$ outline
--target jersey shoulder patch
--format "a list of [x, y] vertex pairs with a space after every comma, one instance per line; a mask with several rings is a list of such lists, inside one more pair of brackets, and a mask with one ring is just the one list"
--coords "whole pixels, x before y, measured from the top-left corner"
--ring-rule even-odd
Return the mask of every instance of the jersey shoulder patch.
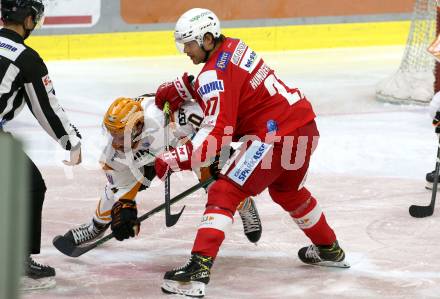
[[230, 61], [230, 59], [232, 55], [232, 53], [230, 52], [222, 51], [218, 56], [215, 66], [216, 69], [223, 71], [226, 69]]
[[16, 61], [17, 59], [26, 48], [23, 44], [17, 43], [5, 37], [0, 37], [0, 56], [6, 57], [7, 58], [12, 61]]
[[257, 53], [247, 46], [244, 42], [240, 40], [237, 45], [232, 55], [231, 61], [233, 64], [238, 66], [249, 73], [252, 73], [261, 60], [261, 58]]
[[216, 96], [218, 97], [220, 92], [224, 92], [224, 84], [223, 80], [219, 79], [215, 70], [207, 70], [200, 74], [198, 78], [198, 82], [199, 86], [197, 89], [197, 93], [199, 94], [202, 99], [206, 100], [212, 97]]
[[248, 47], [247, 46], [244, 42], [240, 40], [235, 48], [234, 52], [233, 52], [231, 60], [233, 64], [238, 65], [239, 65], [245, 52]]

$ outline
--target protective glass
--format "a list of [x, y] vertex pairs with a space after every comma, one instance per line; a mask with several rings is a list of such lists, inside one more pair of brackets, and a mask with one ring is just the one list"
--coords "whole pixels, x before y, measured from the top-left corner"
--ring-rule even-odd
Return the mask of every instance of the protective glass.
[[44, 23], [45, 18], [44, 11], [44, 10], [37, 12], [34, 18], [35, 28], [36, 29], [38, 29], [42, 27]]
[[182, 33], [178, 32], [174, 32], [174, 37], [177, 50], [181, 53], [184, 53], [184, 45], [183, 38], [184, 38]]
[[117, 150], [124, 152], [127, 149], [135, 148], [138, 144], [140, 140], [140, 134], [142, 133], [143, 123], [138, 123], [135, 127], [127, 126], [123, 131], [117, 132], [112, 132], [108, 131], [112, 139], [112, 147]]
[[111, 132], [110, 133], [112, 140], [112, 147], [116, 150], [118, 150], [124, 152], [124, 147], [125, 149], [124, 142], [127, 142], [127, 148], [131, 148], [132, 143], [130, 134], [124, 134], [124, 131], [123, 131], [119, 133], [115, 133]]

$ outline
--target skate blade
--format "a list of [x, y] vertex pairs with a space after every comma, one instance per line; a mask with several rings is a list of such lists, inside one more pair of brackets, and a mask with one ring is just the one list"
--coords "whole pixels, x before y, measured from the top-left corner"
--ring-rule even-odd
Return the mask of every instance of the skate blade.
[[350, 268], [350, 264], [344, 260], [344, 261], [337, 262], [331, 261], [322, 261], [311, 265], [313, 265], [327, 267], [347, 268]]
[[56, 285], [56, 281], [54, 277], [49, 277], [45, 278], [35, 279], [28, 277], [22, 277], [21, 279], [20, 290], [23, 291], [30, 291], [46, 289], [54, 288]]
[[162, 284], [161, 288], [164, 293], [171, 294], [177, 294], [196, 298], [200, 298], [204, 297], [205, 293], [205, 284], [201, 282], [194, 281], [190, 282], [179, 282], [171, 280], [167, 280], [165, 279]]

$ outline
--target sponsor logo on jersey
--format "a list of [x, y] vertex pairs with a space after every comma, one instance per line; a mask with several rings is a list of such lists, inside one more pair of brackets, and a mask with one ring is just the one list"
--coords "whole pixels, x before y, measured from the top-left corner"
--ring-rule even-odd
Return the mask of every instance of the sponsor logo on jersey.
[[178, 78], [174, 81], [174, 85], [180, 96], [181, 97], [184, 99], [190, 99], [191, 97], [187, 92], [186, 88], [183, 84], [179, 78]]
[[301, 227], [306, 227], [309, 222], [310, 222], [310, 219], [299, 219], [294, 221], [298, 224], [296, 225], [299, 225]]
[[250, 68], [254, 62], [257, 55], [256, 54], [253, 50], [250, 55], [249, 59], [247, 59], [245, 66], [246, 68]]
[[224, 70], [225, 70], [230, 60], [230, 57], [233, 55], [229, 52], [222, 52], [219, 56], [217, 60], [215, 68], [223, 71]]
[[176, 150], [177, 154], [181, 163], [182, 162], [188, 161], [189, 157], [188, 158], [188, 153], [186, 145], [183, 145], [176, 148]]
[[255, 90], [266, 78], [271, 70], [270, 67], [263, 63], [256, 73], [255, 74], [250, 81], [251, 87]]
[[233, 64], [237, 65], [239, 64], [241, 59], [244, 54], [247, 47], [246, 44], [241, 41], [240, 41], [237, 46], [232, 56], [232, 58], [231, 60]]
[[211, 228], [223, 231], [230, 225], [232, 224], [232, 219], [229, 217], [225, 215], [216, 213], [209, 213], [202, 216], [201, 222], [199, 225], [199, 229], [204, 228]]
[[220, 92], [224, 91], [224, 89], [223, 80], [217, 80], [210, 82], [199, 87], [197, 91], [199, 95], [203, 98], [205, 96], [210, 96], [215, 94], [216, 95]]
[[186, 116], [185, 114], [185, 110], [183, 108], [179, 108], [178, 113], [178, 122], [180, 126], [183, 126], [187, 124]]
[[51, 93], [55, 94], [52, 82], [49, 76], [50, 75], [45, 75], [47, 76], [42, 77], [42, 81], [45, 87], [47, 93]]
[[258, 63], [261, 59], [257, 54], [257, 53], [249, 48], [248, 47], [244, 55], [240, 64], [240, 68], [244, 69], [245, 70], [250, 73], [252, 73], [257, 65], [258, 65]]
[[212, 12], [202, 12], [201, 14], [197, 15], [190, 19], [190, 22], [193, 22], [201, 18], [210, 14]]
[[108, 182], [112, 185], [114, 185], [114, 181], [112, 175], [111, 175], [107, 173], [104, 175], [106, 175]]
[[312, 227], [317, 224], [322, 215], [322, 210], [318, 204], [307, 214], [300, 218], [297, 218], [293, 217], [294, 220], [301, 229], [308, 229]]
[[45, 86], [50, 86], [48, 85], [52, 84], [52, 82], [49, 76], [47, 75], [42, 78], [42, 79]]
[[227, 176], [242, 187], [244, 184], [253, 172], [257, 166], [263, 159], [272, 146], [268, 144], [263, 143], [259, 141], [254, 141], [249, 148], [244, 154], [243, 156], [236, 165], [230, 172]]
[[18, 49], [15, 47], [7, 43], [1, 42], [0, 43], [0, 49], [3, 49], [8, 50], [12, 52], [16, 52]]
[[201, 222], [207, 223], [208, 221], [211, 225], [212, 223], [212, 222], [215, 218], [211, 215], [205, 215], [204, 217], [203, 215]]
[[0, 56], [4, 57], [10, 60], [14, 61], [20, 56], [22, 52], [26, 50], [26, 46], [22, 44], [18, 43], [15, 42], [9, 39], [4, 37], [0, 37]]

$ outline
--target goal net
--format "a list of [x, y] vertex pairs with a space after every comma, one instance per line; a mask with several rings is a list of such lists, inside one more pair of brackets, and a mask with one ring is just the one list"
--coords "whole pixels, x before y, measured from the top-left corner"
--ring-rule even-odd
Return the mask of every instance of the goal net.
[[[415, 0], [414, 8], [408, 37], [403, 57], [400, 65], [397, 71], [389, 77], [380, 82], [377, 86], [376, 91], [376, 98], [382, 101], [398, 103], [419, 104], [425, 104], [429, 103], [434, 93], [435, 73], [436, 64], [434, 59], [426, 50], [438, 34], [437, 26], [440, 22], [437, 22], [438, 17], [436, 0]], [[440, 90], [440, 87], [436, 89]]]

